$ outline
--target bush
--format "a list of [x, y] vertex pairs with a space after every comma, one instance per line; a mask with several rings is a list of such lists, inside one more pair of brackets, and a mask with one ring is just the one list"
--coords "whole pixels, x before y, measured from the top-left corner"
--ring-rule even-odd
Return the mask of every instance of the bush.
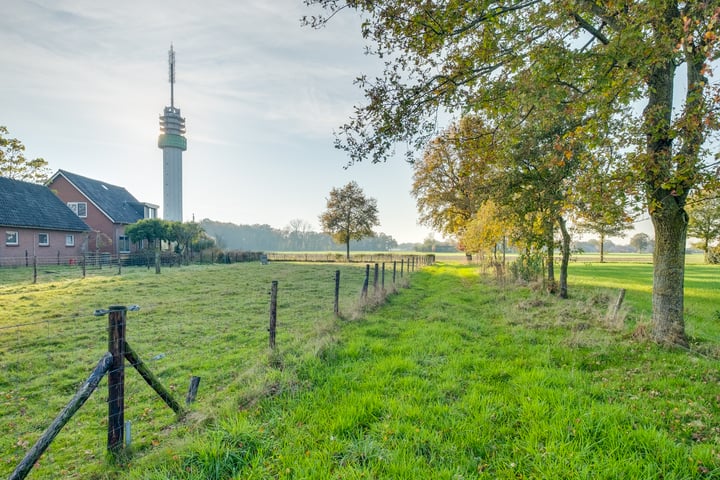
[[528, 282], [535, 281], [542, 278], [543, 272], [544, 259], [542, 253], [525, 253], [518, 256], [516, 260], [510, 264], [510, 270], [514, 280]]

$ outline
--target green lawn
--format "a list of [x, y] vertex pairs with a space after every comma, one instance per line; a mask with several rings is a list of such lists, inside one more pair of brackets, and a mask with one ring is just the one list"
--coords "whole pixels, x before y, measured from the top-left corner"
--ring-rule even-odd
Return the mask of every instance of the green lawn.
[[[687, 329], [692, 338], [691, 351], [663, 349], [646, 341], [652, 266], [640, 264], [574, 262], [570, 271], [570, 300], [563, 301], [536, 290], [498, 283], [480, 275], [476, 265], [439, 264], [412, 275], [409, 288], [387, 298], [386, 303], [358, 317], [357, 299], [364, 269], [342, 265], [347, 285], [342, 300], [343, 320], [332, 319], [332, 290], [335, 266], [290, 264], [211, 266], [164, 270], [160, 277], [140, 270], [118, 276], [37, 286], [15, 285], [0, 287], [0, 311], [16, 312], [0, 321], [4, 326], [35, 318], [34, 325], [4, 329], [0, 358], [0, 430], [12, 434], [0, 436], [0, 476], [9, 474], [37, 435], [73, 393], [104, 350], [104, 320], [89, 314], [110, 304], [140, 304], [144, 310], [129, 313], [128, 340], [158, 374], [182, 398], [191, 374], [202, 376], [200, 394], [189, 415], [179, 422], [129, 370], [127, 415], [133, 422], [133, 445], [126, 458], [113, 462], [104, 457], [104, 392], [98, 392], [60, 436], [28, 478], [228, 479], [265, 478], [435, 478], [444, 479], [493, 478], [720, 478], [719, 320], [717, 267], [688, 265], [686, 286]], [[271, 278], [280, 280], [278, 352], [267, 352], [267, 292]], [[607, 323], [605, 315], [619, 288], [627, 288], [623, 326]]]

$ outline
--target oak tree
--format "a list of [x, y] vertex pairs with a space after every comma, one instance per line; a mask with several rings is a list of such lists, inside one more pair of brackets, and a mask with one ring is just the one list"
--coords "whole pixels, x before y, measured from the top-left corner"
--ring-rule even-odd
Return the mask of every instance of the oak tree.
[[373, 227], [379, 225], [377, 203], [376, 199], [365, 196], [364, 192], [354, 180], [341, 188], [332, 188], [326, 204], [326, 211], [320, 215], [319, 220], [324, 232], [332, 236], [334, 242], [346, 245], [346, 259], [350, 261], [350, 240], [359, 240], [374, 235]]
[[[578, 95], [568, 107], [586, 113], [585, 118], [608, 118], [636, 102], [644, 106], [636, 123], [642, 141], [637, 144], [629, 163], [655, 229], [652, 335], [657, 342], [686, 344], [683, 314], [684, 248], [687, 230], [686, 198], [691, 189], [703, 184], [712, 170], [703, 149], [709, 133], [717, 128], [717, 85], [710, 82], [711, 62], [720, 56], [720, 7], [714, 2], [599, 0], [520, 0], [508, 3], [482, 0], [464, 2], [389, 0], [305, 0], [305, 4], [324, 7], [325, 14], [305, 18], [307, 23], [318, 27], [342, 9], [356, 9], [363, 15], [362, 34], [370, 43], [368, 51], [384, 59], [385, 71], [375, 79], [360, 75], [358, 85], [364, 90], [367, 103], [356, 108], [351, 120], [340, 128], [337, 146], [347, 151], [353, 161], [385, 161], [397, 142], [409, 142], [418, 151], [435, 132], [438, 111], [471, 112], [512, 101], [512, 91], [505, 86], [519, 80], [542, 89], [554, 84]], [[681, 92], [683, 99], [674, 106], [674, 92]], [[532, 76], [524, 76], [529, 64], [535, 67]], [[680, 78], [679, 65], [685, 66], [685, 78]]]
[[41, 158], [29, 159], [25, 157], [25, 146], [21, 141], [15, 138], [8, 138], [9, 130], [5, 127], [0, 125], [0, 176], [13, 179], [36, 183], [44, 183], [49, 177], [49, 170], [47, 167], [47, 162]]

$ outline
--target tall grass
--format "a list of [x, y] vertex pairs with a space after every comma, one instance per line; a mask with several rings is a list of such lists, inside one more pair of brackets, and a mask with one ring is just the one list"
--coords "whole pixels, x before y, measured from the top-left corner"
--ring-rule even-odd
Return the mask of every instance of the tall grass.
[[[46, 288], [7, 286], [0, 290], [0, 302], [10, 306], [15, 320], [35, 315], [42, 322], [15, 330], [0, 354], [1, 430], [12, 432], [0, 440], [3, 457], [16, 459], [24, 450], [16, 442], [28, 440], [71, 392], [84, 370], [76, 359], [64, 358], [74, 374], [54, 376], [45, 359], [56, 359], [55, 347], [64, 346], [77, 357], [102, 352], [102, 321], [93, 327], [85, 305], [100, 308], [113, 303], [138, 303], [145, 308], [129, 317], [129, 343], [151, 361], [152, 369], [181, 396], [191, 373], [202, 376], [200, 397], [187, 417], [179, 421], [140, 383], [132, 387], [127, 416], [133, 420], [135, 441], [127, 456], [114, 462], [103, 459], [103, 400], [99, 398], [59, 437], [33, 473], [36, 477], [153, 479], [380, 478], [573, 478], [720, 478], [720, 418], [717, 327], [713, 321], [718, 283], [711, 268], [688, 266], [687, 326], [693, 340], [691, 351], [664, 349], [644, 340], [641, 327], [649, 317], [649, 265], [571, 265], [571, 299], [564, 301], [529, 288], [498, 284], [470, 264], [436, 265], [413, 275], [408, 288], [369, 308], [356, 303], [364, 270], [351, 267], [342, 275], [357, 287], [343, 292], [343, 320], [331, 318], [331, 288], [335, 266], [273, 265], [185, 268], [157, 276], [140, 273]], [[274, 277], [280, 279], [278, 352], [268, 352], [266, 346], [267, 288]], [[628, 288], [623, 325], [608, 323], [605, 315], [619, 288]], [[59, 309], [68, 313], [59, 320], [77, 326], [77, 336], [53, 343], [62, 329], [50, 315]], [[45, 379], [32, 399], [22, 394], [33, 373]], [[26, 335], [45, 339], [26, 352]], [[11, 461], [3, 461], [1, 474], [12, 469]]]
[[[307, 358], [282, 380], [277, 392], [227, 415], [247, 425], [257, 448], [228, 478], [686, 478], [715, 478], [720, 476], [720, 428], [717, 359], [684, 351], [667, 350], [633, 337], [634, 325], [619, 329], [605, 323], [605, 311], [615, 292], [598, 286], [576, 287], [572, 300], [565, 301], [523, 288], [503, 287], [480, 277], [474, 267], [439, 265], [414, 276], [410, 288], [361, 320], [343, 324], [336, 335], [336, 343]], [[208, 446], [207, 436], [200, 433], [173, 455], [160, 454], [134, 468], [128, 478], [194, 478], [184, 473], [185, 461]]]

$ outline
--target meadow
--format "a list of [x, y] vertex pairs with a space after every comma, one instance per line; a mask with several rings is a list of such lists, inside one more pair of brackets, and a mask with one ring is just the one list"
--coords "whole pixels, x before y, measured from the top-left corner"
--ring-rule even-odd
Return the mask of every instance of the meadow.
[[[0, 430], [11, 433], [0, 438], [0, 475], [8, 475], [27, 449], [84, 379], [106, 348], [105, 318], [92, 316], [92, 310], [114, 304], [139, 304], [143, 309], [128, 314], [128, 340], [166, 385], [182, 399], [190, 375], [202, 376], [199, 398], [179, 420], [132, 371], [127, 371], [127, 417], [133, 421], [133, 443], [124, 456], [112, 460], [104, 454], [106, 411], [103, 386], [58, 437], [28, 478], [230, 479], [267, 478], [720, 478], [720, 375], [716, 367], [720, 354], [720, 283], [717, 266], [689, 265], [686, 280], [686, 315], [690, 350], [662, 348], [648, 341], [651, 264], [573, 262], [570, 271], [570, 299], [565, 301], [547, 295], [537, 286], [519, 286], [482, 275], [477, 265], [445, 262], [412, 274], [383, 304], [364, 305], [358, 301], [364, 266], [342, 265], [341, 319], [331, 315], [335, 265], [278, 263], [168, 268], [158, 275], [139, 269], [112, 276], [34, 285], [4, 282], [0, 290], [2, 345], [0, 359]], [[267, 350], [267, 292], [271, 279], [280, 280], [278, 351]], [[605, 318], [619, 288], [628, 290], [619, 322]]]

